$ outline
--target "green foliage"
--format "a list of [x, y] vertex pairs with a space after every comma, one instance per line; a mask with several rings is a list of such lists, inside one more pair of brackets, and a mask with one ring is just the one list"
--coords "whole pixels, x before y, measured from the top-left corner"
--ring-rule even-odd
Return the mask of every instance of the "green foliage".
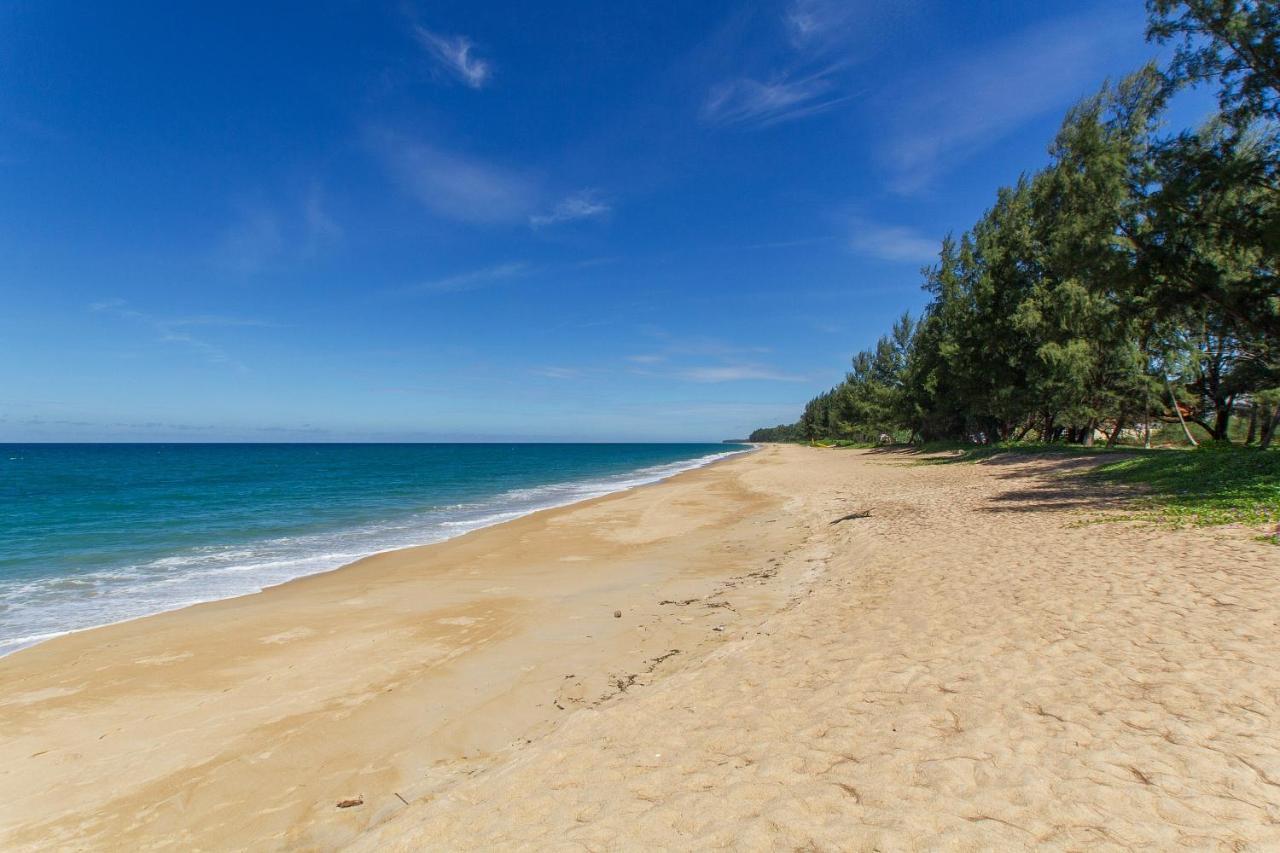
[[797, 425], [779, 425], [775, 427], [758, 428], [749, 435], [749, 442], [797, 442], [805, 440]]
[[1280, 119], [1280, 6], [1273, 0], [1147, 0], [1149, 19], [1148, 37], [1162, 43], [1174, 42], [1178, 48], [1169, 73], [1172, 83], [1215, 81], [1220, 83], [1219, 101], [1224, 113], [1243, 125], [1259, 118]]
[[[808, 402], [797, 424], [759, 432], [789, 440], [872, 443], [902, 440], [1002, 447], [1030, 440], [1056, 445], [1165, 446], [1242, 443], [1266, 448], [1280, 430], [1280, 140], [1273, 120], [1280, 117], [1280, 59], [1276, 55], [1276, 3], [1244, 0], [1149, 0], [1152, 38], [1180, 41], [1177, 57], [1164, 72], [1150, 65], [1072, 108], [1050, 148], [1050, 166], [998, 191], [994, 204], [969, 231], [943, 241], [936, 264], [924, 270], [924, 287], [933, 298], [917, 320], [904, 316], [874, 347], [856, 354], [844, 381]], [[1224, 113], [1195, 132], [1161, 136], [1160, 121], [1167, 99], [1181, 84], [1217, 79]], [[1229, 504], [1254, 493], [1213, 485]], [[1222, 519], [1233, 516], [1201, 507], [1196, 518]], [[1258, 518], [1261, 510], [1243, 509], [1244, 517]], [[1165, 474], [1143, 467], [1161, 484]]]

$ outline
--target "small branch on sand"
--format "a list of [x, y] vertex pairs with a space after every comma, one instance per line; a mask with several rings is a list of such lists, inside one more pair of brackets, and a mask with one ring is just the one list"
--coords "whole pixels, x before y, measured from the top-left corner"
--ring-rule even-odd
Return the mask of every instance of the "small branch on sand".
[[363, 796], [358, 796], [355, 798], [342, 800], [336, 803], [336, 807], [340, 809], [344, 809], [359, 806], [364, 804]]
[[651, 672], [655, 669], [657, 665], [672, 657], [681, 653], [679, 649], [672, 649], [666, 653], [653, 658], [650, 662], [651, 665], [648, 671]]
[[844, 521], [867, 518], [871, 516], [871, 511], [857, 511], [833, 520], [830, 524], [834, 525]]

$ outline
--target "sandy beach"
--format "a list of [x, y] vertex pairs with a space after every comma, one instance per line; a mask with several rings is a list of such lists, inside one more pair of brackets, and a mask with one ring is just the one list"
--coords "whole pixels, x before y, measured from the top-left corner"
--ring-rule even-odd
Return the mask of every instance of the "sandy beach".
[[982, 464], [926, 464], [910, 453], [773, 446], [653, 485], [509, 522], [436, 545], [393, 552], [251, 595], [70, 635], [0, 659], [0, 841], [4, 849], [664, 849], [1276, 849], [1280, 844], [1280, 552], [1241, 529], [1180, 530], [1094, 520], [1117, 507], [1118, 495], [1062, 476], [1088, 459], [998, 457]]

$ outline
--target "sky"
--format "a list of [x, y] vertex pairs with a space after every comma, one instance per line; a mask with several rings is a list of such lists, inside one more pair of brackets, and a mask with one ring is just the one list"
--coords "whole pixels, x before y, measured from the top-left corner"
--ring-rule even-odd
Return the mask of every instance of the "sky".
[[[1162, 53], [1145, 40], [1142, 0], [953, 3], [945, 0], [779, 0], [775, 2], [459, 2], [103, 3], [11, 0], [0, 5], [0, 441], [145, 441], [722, 440], [795, 418], [806, 400], [841, 380], [853, 353], [874, 343], [900, 313], [924, 307], [920, 270], [934, 259], [941, 237], [968, 228], [993, 201], [996, 189], [1047, 163], [1047, 147], [1069, 105]], [[1192, 92], [1173, 105], [1171, 124], [1199, 122], [1212, 100]]]

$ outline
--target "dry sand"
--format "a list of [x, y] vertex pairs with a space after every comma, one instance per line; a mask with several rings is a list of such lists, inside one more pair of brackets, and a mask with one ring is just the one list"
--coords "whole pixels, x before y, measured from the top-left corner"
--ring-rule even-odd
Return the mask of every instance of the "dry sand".
[[[1148, 526], [1080, 523], [1113, 503], [1113, 496], [1057, 475], [1082, 461], [1000, 459], [978, 465], [920, 465], [904, 454], [775, 447], [667, 482], [477, 532], [449, 543], [384, 555], [259, 594], [61, 638], [0, 660], [0, 840], [4, 848], [335, 848], [353, 841], [359, 849], [623, 848], [864, 849], [1280, 849], [1280, 552], [1239, 530], [1169, 531]], [[864, 509], [871, 517], [831, 522]]]

